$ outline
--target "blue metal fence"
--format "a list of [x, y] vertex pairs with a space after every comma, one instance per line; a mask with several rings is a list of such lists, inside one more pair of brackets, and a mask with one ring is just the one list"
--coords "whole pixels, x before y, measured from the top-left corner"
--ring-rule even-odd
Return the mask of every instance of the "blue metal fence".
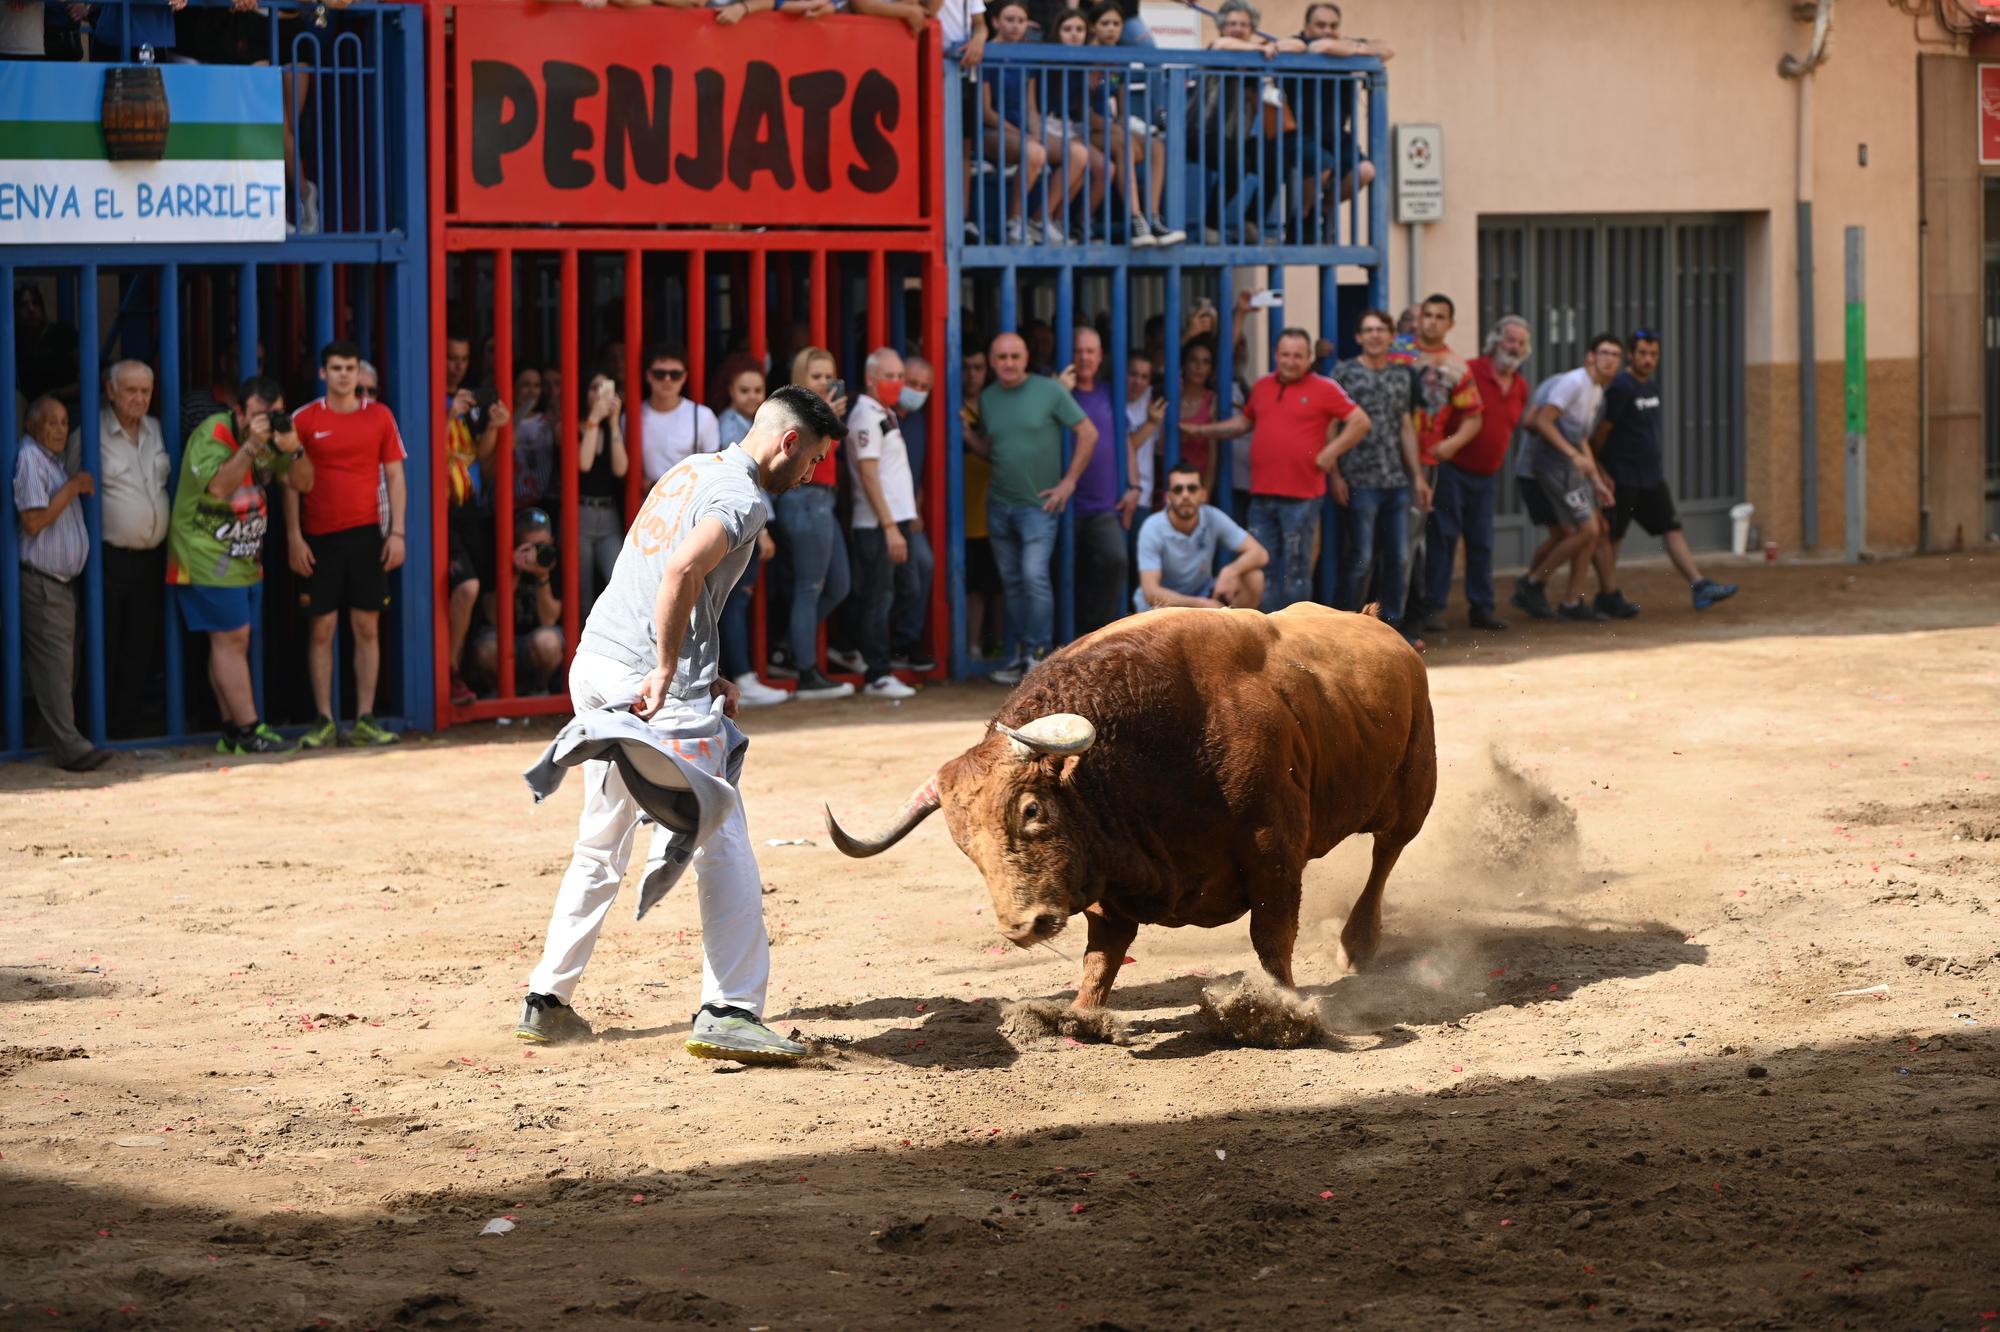
[[[1159, 475], [1180, 460], [1181, 332], [1195, 300], [1207, 299], [1218, 313], [1215, 378], [1218, 416], [1228, 416], [1237, 371], [1232, 321], [1238, 269], [1263, 268], [1263, 287], [1282, 296], [1286, 266], [1319, 268], [1319, 335], [1339, 348], [1362, 307], [1387, 303], [1387, 77], [1377, 59], [989, 42], [978, 70], [946, 66], [961, 95], [944, 97], [948, 271], [957, 301], [949, 304], [948, 346], [971, 352], [1001, 331], [1021, 332], [1031, 317], [1052, 325], [1053, 368], [1066, 364], [1078, 319], [1106, 324], [1105, 375], [1119, 404], [1135, 330], [1157, 317], [1165, 329], [1155, 390], [1166, 397]], [[955, 354], [939, 365], [952, 435], [946, 452], [953, 671], [961, 677], [990, 669], [969, 651], [965, 607], [963, 371]], [[1054, 577], [1060, 640], [1075, 635], [1075, 519], [1062, 517]], [[1338, 511], [1328, 497], [1316, 580], [1321, 600], [1331, 602], [1339, 558]], [[1231, 459], [1238, 442], [1216, 442], [1217, 504], [1227, 509], [1235, 498]], [[1121, 409], [1111, 416], [1120, 489], [1127, 483], [1127, 421]], [[1362, 188], [1356, 176], [1362, 161], [1377, 163], [1383, 180]], [[1285, 322], [1282, 307], [1271, 307], [1268, 344]], [[1158, 216], [1142, 229], [1133, 222], [1158, 197]], [[1343, 287], [1342, 269], [1361, 275]], [[987, 322], [967, 327], [976, 310]]]
[[[87, 470], [97, 473], [103, 368], [120, 359], [145, 360], [155, 371], [154, 413], [178, 478], [184, 397], [216, 380], [226, 347], [243, 373], [259, 367], [281, 380], [295, 408], [319, 395], [317, 348], [337, 335], [355, 340], [376, 366], [414, 464], [428, 455], [432, 422], [425, 389], [428, 345], [423, 25], [420, 6], [362, 0], [344, 9], [277, 0], [252, 15], [229, 12], [247, 49], [242, 62], [279, 64], [285, 84], [287, 236], [284, 242], [102, 245], [0, 243], [0, 288], [12, 295], [31, 287], [64, 330], [74, 328], [78, 394], [71, 407]], [[23, 703], [17, 528], [11, 482], [19, 439], [16, 323], [0, 324], [0, 462], [10, 483], [0, 501], [0, 757], [19, 757], [31, 749]], [[412, 559], [393, 580], [382, 683], [385, 715], [420, 728], [432, 724], [430, 601], [424, 560]], [[93, 552], [82, 579], [79, 720], [93, 742], [107, 741], [100, 510], [96, 497], [83, 501]], [[137, 743], [199, 739], [187, 717], [186, 644], [170, 587], [161, 590], [167, 604], [163, 643], [165, 731]], [[94, 4], [78, 39], [137, 55], [134, 5], [127, 0]], [[408, 550], [429, 550], [428, 467], [408, 466]], [[285, 666], [302, 647], [303, 626], [293, 642], [253, 640], [252, 661], [260, 711], [270, 663]], [[283, 531], [276, 520], [265, 550], [266, 573], [284, 571]], [[252, 626], [288, 621], [274, 606], [260, 610]]]

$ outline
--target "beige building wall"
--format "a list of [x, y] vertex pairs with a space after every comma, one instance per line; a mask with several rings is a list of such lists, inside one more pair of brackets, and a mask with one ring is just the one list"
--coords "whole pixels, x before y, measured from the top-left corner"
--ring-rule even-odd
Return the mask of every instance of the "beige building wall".
[[[1796, 551], [1801, 535], [1795, 210], [1800, 118], [1799, 83], [1777, 74], [1780, 57], [1807, 49], [1811, 25], [1793, 19], [1791, 0], [1676, 0], [1664, 5], [1592, 0], [1348, 0], [1345, 31], [1389, 41], [1391, 121], [1437, 121], [1445, 135], [1446, 219], [1425, 229], [1417, 278], [1423, 289], [1450, 292], [1461, 304], [1459, 350], [1476, 350], [1479, 322], [1504, 312], [1476, 310], [1478, 222], [1481, 214], [1736, 213], [1745, 219], [1748, 491], [1765, 535]], [[1965, 50], [1941, 31], [1878, 0], [1837, 0], [1830, 57], [1813, 76], [1810, 149], [1815, 231], [1820, 548], [1838, 550], [1843, 536], [1843, 233], [1850, 224], [1866, 227], [1870, 432], [1868, 541], [1879, 551], [1911, 549], [1918, 540], [1919, 54]], [[1391, 227], [1391, 295], [1399, 308], [1410, 293], [1408, 227]], [[1302, 270], [1287, 280], [1295, 317], [1316, 318], [1316, 277]], [[1305, 0], [1265, 4], [1265, 30], [1297, 32]], [[1976, 325], [1953, 335], [1976, 339]]]

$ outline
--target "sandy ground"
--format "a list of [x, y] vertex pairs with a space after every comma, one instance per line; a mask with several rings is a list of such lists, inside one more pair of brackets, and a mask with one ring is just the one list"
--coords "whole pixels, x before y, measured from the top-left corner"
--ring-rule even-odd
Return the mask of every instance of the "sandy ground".
[[[1603, 1326], [1992, 1328], [2000, 1314], [2000, 917], [2000, 559], [1989, 555], [1862, 568], [1744, 566], [1739, 600], [1697, 618], [1657, 571], [1627, 580], [1648, 613], [1630, 626], [1533, 626], [1499, 638], [1446, 634], [1430, 653], [1442, 776], [1437, 808], [1390, 885], [1385, 956], [1367, 975], [1334, 974], [1334, 933], [1363, 876], [1364, 847], [1346, 845], [1311, 870], [1299, 976], [1328, 1033], [1302, 1049], [1246, 1049], [1213, 1034], [1197, 1009], [1202, 988], [1255, 966], [1243, 928], [1141, 932], [1114, 996], [1133, 1043], [1010, 1045], [996, 1032], [1004, 1000], [1067, 995], [1072, 966], [999, 943], [983, 886], [936, 820], [880, 860], [842, 861], [819, 826], [823, 798], [866, 828], [884, 819], [936, 762], [972, 741], [1001, 695], [990, 686], [931, 689], [906, 706], [848, 701], [754, 715], [746, 791], [776, 953], [772, 1022], [835, 1042], [822, 1068], [753, 1071], [689, 1060], [679, 1047], [698, 984], [699, 923], [685, 890], [641, 926], [621, 904], [577, 999], [604, 1039], [583, 1048], [524, 1050], [509, 1033], [574, 825], [577, 786], [533, 809], [517, 776], [551, 728], [480, 727], [387, 751], [232, 764], [199, 753], [128, 758], [88, 779], [23, 765], [0, 770], [0, 1325], [106, 1327], [886, 1327]], [[1522, 807], [1493, 802], [1495, 754], [1556, 801], [1530, 820], [1549, 837], [1574, 813], [1574, 860], [1523, 868], [1504, 859]]]

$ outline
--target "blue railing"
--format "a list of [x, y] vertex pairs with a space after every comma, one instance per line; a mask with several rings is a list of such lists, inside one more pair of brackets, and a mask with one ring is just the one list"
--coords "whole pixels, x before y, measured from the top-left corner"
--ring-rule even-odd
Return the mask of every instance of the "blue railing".
[[[961, 96], [946, 99], [947, 147], [965, 155], [946, 180], [963, 191], [961, 224], [968, 251], [1025, 246], [1137, 246], [1136, 263], [1180, 248], [1147, 243], [1162, 221], [1194, 247], [1343, 251], [1324, 262], [1373, 264], [1386, 233], [1387, 216], [1380, 190], [1356, 188], [1361, 161], [1382, 162], [1387, 153], [1386, 81], [1379, 60], [1303, 55], [1267, 58], [1247, 52], [1173, 52], [1139, 48], [990, 43], [978, 70], [954, 69]], [[1156, 212], [1153, 227], [1135, 228], [1135, 212]]]
[[[425, 383], [428, 338], [423, 11], [419, 5], [362, 1], [341, 9], [266, 0], [260, 13], [237, 13], [211, 0], [193, 0], [177, 15], [155, 0], [104, 0], [78, 25], [51, 27], [51, 56], [92, 53], [171, 58], [158, 37], [162, 15], [190, 34], [187, 17], [226, 19], [236, 45], [226, 63], [272, 62], [283, 69], [288, 236], [272, 241], [0, 244], [0, 292], [35, 290], [52, 324], [74, 342], [77, 395], [65, 398], [82, 442], [82, 468], [98, 474], [103, 370], [118, 359], [143, 360], [156, 375], [150, 414], [159, 420], [176, 479], [184, 438], [182, 404], [217, 378], [227, 348], [239, 374], [258, 365], [284, 382], [293, 407], [318, 395], [316, 349], [335, 336], [354, 339], [375, 365], [413, 461], [428, 457], [433, 416]], [[383, 713], [429, 726], [430, 595], [415, 557], [393, 580], [382, 673]], [[80, 581], [77, 721], [93, 742], [122, 738], [109, 735], [100, 500], [83, 501], [92, 554]], [[17, 522], [9, 483], [0, 494], [0, 758], [29, 751], [22, 672]], [[174, 610], [174, 590], [162, 587], [167, 616], [156, 659], [163, 676], [164, 729], [151, 737], [122, 737], [129, 744], [204, 738], [185, 707], [205, 690]], [[18, 434], [15, 322], [0, 320], [0, 465], [10, 483], [18, 448], [33, 446]], [[293, 677], [286, 655], [299, 649], [289, 613], [276, 606], [253, 620], [252, 668], [261, 715], [267, 660]], [[428, 468], [412, 465], [408, 474], [408, 549], [428, 550]], [[284, 529], [275, 497], [264, 559], [271, 575], [284, 579]], [[196, 40], [197, 55], [220, 55], [220, 25]], [[267, 618], [285, 641], [262, 642]]]

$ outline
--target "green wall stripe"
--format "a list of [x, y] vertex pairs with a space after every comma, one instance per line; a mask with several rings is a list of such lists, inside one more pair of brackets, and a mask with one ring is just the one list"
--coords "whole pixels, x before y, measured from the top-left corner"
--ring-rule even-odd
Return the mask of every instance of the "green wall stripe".
[[[164, 157], [175, 160], [228, 160], [281, 159], [284, 153], [282, 124], [170, 124]], [[0, 160], [104, 160], [105, 144], [101, 125], [94, 122], [0, 121]]]

